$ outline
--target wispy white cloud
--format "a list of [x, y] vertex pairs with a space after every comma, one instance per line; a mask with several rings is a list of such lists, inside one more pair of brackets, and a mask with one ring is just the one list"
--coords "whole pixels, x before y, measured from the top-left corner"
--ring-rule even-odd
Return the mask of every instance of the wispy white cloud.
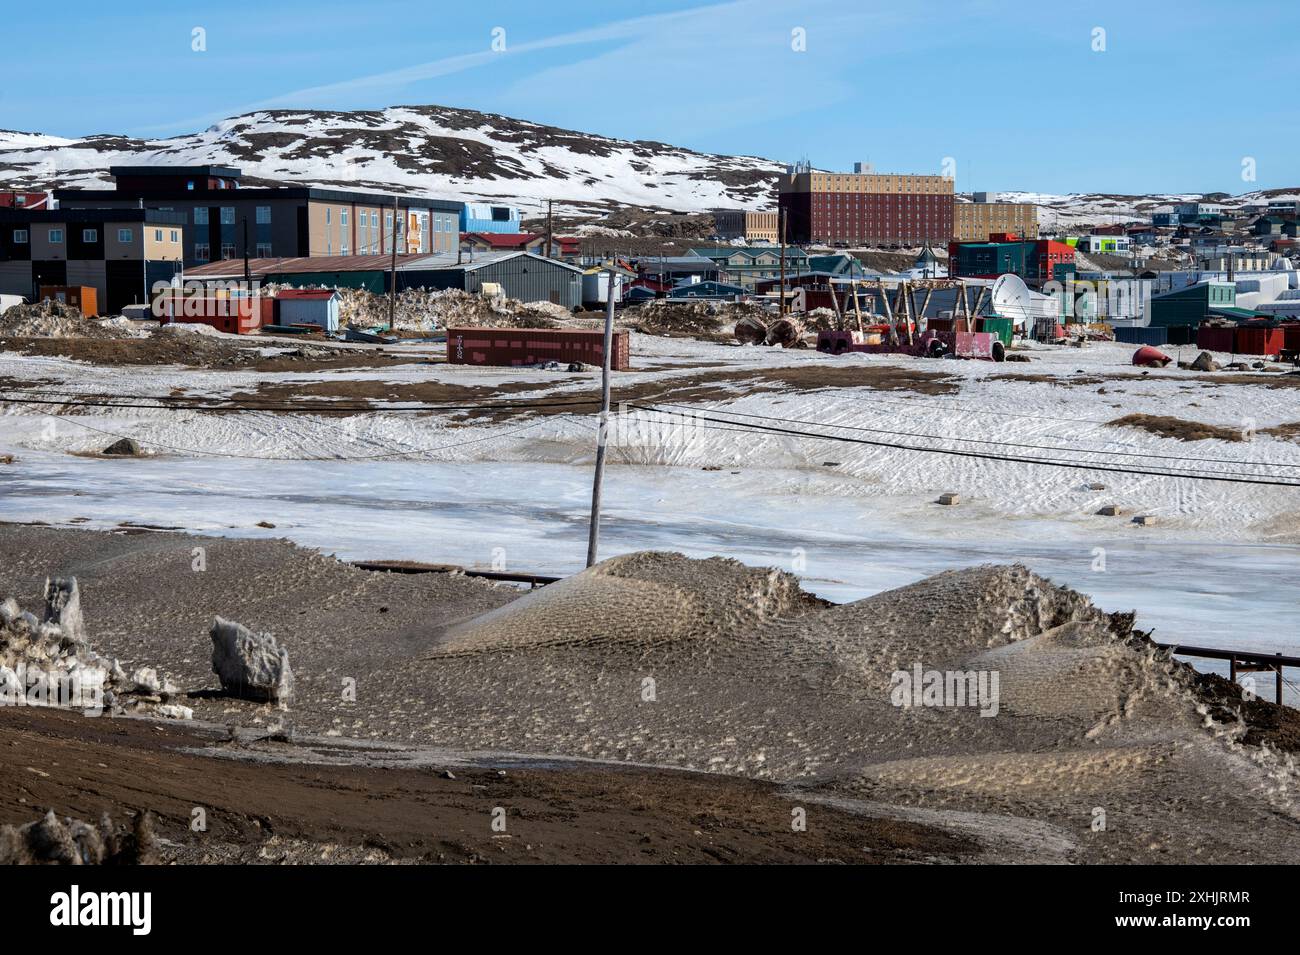
[[624, 19], [597, 26], [516, 44], [507, 40], [504, 51], [491, 50], [490, 36], [484, 36], [484, 50], [451, 56], [406, 67], [356, 77], [333, 83], [301, 88], [259, 101], [233, 107], [225, 111], [142, 128], [143, 133], [162, 133], [192, 130], [235, 115], [273, 108], [324, 108], [360, 96], [396, 95], [417, 83], [459, 73], [501, 61], [503, 57], [514, 58], [555, 49], [641, 38], [652, 35], [663, 36], [674, 28], [684, 28], [695, 22], [716, 17], [745, 16], [748, 10], [763, 5], [763, 0], [732, 0], [722, 3]]

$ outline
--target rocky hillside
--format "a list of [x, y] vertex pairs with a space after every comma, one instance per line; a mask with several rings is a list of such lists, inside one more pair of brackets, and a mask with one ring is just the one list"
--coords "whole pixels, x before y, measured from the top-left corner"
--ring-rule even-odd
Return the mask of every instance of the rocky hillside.
[[[586, 220], [607, 234], [644, 233], [636, 227], [643, 221], [653, 223], [652, 234], [671, 235], [692, 233], [695, 224], [672, 218], [721, 207], [770, 208], [781, 163], [763, 158], [706, 154], [658, 142], [620, 140], [477, 111], [438, 106], [401, 106], [365, 111], [266, 110], [235, 117], [197, 133], [153, 141], [106, 134], [74, 139], [0, 130], [0, 188], [101, 187], [109, 183], [108, 166], [152, 162], [235, 165], [244, 171], [247, 183], [297, 183], [509, 202], [520, 206], [529, 218], [543, 213], [547, 199], [556, 200], [555, 213], [572, 222]], [[1148, 218], [1153, 208], [1196, 196], [1067, 195], [1004, 192], [1006, 200], [1036, 202], [1045, 228], [1077, 229], [1091, 224]], [[1226, 198], [1225, 205], [1236, 206], [1256, 198], [1298, 190], [1275, 190]]]
[[553, 198], [559, 211], [581, 215], [601, 214], [621, 205], [677, 212], [699, 212], [718, 207], [763, 208], [770, 205], [774, 178], [783, 166], [761, 158], [709, 155], [657, 142], [618, 140], [475, 111], [436, 106], [402, 106], [373, 111], [261, 111], [226, 120], [198, 133], [161, 140], [139, 140], [110, 134], [75, 139], [0, 131], [0, 182], [8, 187], [101, 186], [109, 183], [109, 165], [154, 162], [233, 165], [243, 169], [247, 182], [292, 182], [337, 187], [404, 191], [448, 197], [509, 201], [536, 215]]

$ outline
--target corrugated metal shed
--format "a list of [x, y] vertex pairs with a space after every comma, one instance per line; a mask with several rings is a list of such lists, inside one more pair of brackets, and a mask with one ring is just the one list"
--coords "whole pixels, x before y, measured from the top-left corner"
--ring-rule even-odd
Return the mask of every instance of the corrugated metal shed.
[[321, 290], [308, 290], [288, 289], [279, 291], [276, 297], [279, 307], [278, 323], [283, 325], [302, 324], [312, 324], [321, 327], [328, 333], [338, 332], [339, 326], [339, 310], [340, 298], [337, 292], [329, 289]]
[[420, 266], [398, 271], [398, 288], [458, 288], [470, 292], [479, 292], [485, 283], [499, 283], [507, 297], [524, 302], [549, 302], [573, 310], [582, 304], [582, 269], [557, 260], [526, 252], [475, 254], [473, 262], [466, 257], [458, 265], [453, 256], [434, 257]]

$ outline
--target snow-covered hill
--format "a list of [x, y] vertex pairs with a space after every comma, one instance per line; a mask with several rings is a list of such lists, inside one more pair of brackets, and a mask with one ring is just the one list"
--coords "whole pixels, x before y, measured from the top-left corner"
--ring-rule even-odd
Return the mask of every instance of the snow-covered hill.
[[772, 185], [782, 164], [760, 158], [710, 155], [655, 142], [618, 140], [475, 111], [436, 106], [404, 106], [375, 111], [261, 111], [226, 120], [199, 133], [161, 140], [140, 140], [119, 136], [93, 136], [75, 139], [0, 131], [0, 188], [67, 186], [101, 188], [112, 182], [106, 170], [113, 164], [171, 163], [231, 165], [243, 169], [248, 184], [264, 181], [409, 192], [442, 197], [515, 202], [529, 214], [544, 208], [547, 199], [557, 200], [557, 212], [596, 213], [618, 204], [694, 213], [720, 207], [761, 209], [773, 204]]
[[1063, 195], [1026, 192], [1004, 192], [999, 194], [1002, 201], [1034, 203], [1039, 206], [1040, 228], [1044, 231], [1074, 232], [1089, 226], [1135, 222], [1149, 223], [1153, 211], [1182, 202], [1205, 200], [1219, 203], [1227, 210], [1237, 211], [1252, 203], [1266, 203], [1272, 199], [1290, 198], [1300, 200], [1300, 188], [1256, 191], [1237, 195], [1185, 193], [1181, 194], [1128, 195], [1118, 194], [1073, 194]]
[[[113, 164], [171, 163], [232, 165], [243, 169], [246, 183], [295, 183], [415, 193], [457, 199], [508, 201], [521, 207], [527, 216], [538, 214], [552, 198], [557, 215], [598, 218], [617, 206], [690, 213], [721, 207], [760, 209], [773, 207], [775, 178], [784, 165], [763, 158], [706, 154], [658, 142], [621, 140], [470, 110], [438, 106], [400, 106], [368, 111], [263, 110], [220, 122], [202, 132], [166, 139], [146, 140], [100, 134], [76, 139], [0, 130], [0, 188], [103, 187], [111, 183], [107, 170]], [[1002, 193], [1005, 200], [1038, 203], [1043, 228], [1074, 230], [1093, 224], [1149, 219], [1151, 209], [1196, 195], [1059, 195], [1036, 193]], [[1231, 208], [1259, 198], [1298, 190], [1275, 190], [1224, 199]]]

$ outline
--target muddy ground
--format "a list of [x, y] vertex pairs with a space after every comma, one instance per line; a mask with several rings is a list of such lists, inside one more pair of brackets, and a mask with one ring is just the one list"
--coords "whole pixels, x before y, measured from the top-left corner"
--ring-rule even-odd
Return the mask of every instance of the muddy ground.
[[[385, 402], [441, 404], [513, 400], [539, 392], [537, 406], [523, 409], [539, 415], [594, 413], [599, 410], [600, 378], [596, 372], [559, 372], [552, 382], [524, 381], [485, 385], [460, 384], [439, 381], [393, 382], [370, 379], [325, 379], [313, 381], [276, 381], [259, 383], [255, 391], [231, 393], [228, 400], [248, 405], [275, 405], [293, 403], [314, 414], [345, 413], [330, 405], [346, 400], [348, 409], [379, 410]], [[739, 369], [707, 365], [696, 374], [686, 374], [667, 379], [641, 378], [633, 371], [614, 375], [610, 396], [613, 406], [626, 402], [706, 403], [731, 399], [741, 394], [812, 391], [835, 388], [863, 388], [885, 391], [904, 391], [926, 395], [949, 395], [960, 390], [956, 379], [939, 372], [889, 366], [846, 366], [830, 364], [793, 367]], [[508, 418], [506, 411], [490, 410], [463, 413], [475, 420]], [[539, 395], [557, 384], [565, 386], [562, 391]]]
[[[162, 844], [159, 861], [186, 863], [854, 863], [957, 862], [976, 853], [975, 840], [915, 822], [872, 818], [830, 806], [802, 804], [797, 794], [768, 783], [636, 767], [494, 760], [475, 767], [456, 760], [413, 768], [361, 765], [311, 764], [299, 745], [229, 741], [218, 728], [32, 709], [0, 711], [0, 824], [25, 824], [51, 808], [59, 815], [96, 821], [104, 811], [119, 821], [144, 810], [153, 813]], [[803, 806], [809, 817], [806, 832], [791, 827], [792, 809]], [[504, 809], [505, 833], [492, 829], [493, 809]], [[206, 831], [191, 830], [195, 808], [204, 812]]]
[[[1193, 671], [1155, 651], [1125, 615], [1102, 615], [1083, 597], [1013, 566], [956, 570], [848, 605], [812, 600], [789, 573], [667, 554], [630, 554], [535, 591], [458, 575], [372, 573], [284, 542], [223, 540], [139, 529], [110, 533], [0, 524], [0, 590], [37, 609], [46, 575], [77, 576], [91, 643], [129, 667], [152, 664], [176, 680], [197, 721], [190, 725], [70, 716], [32, 728], [28, 710], [0, 709], [6, 821], [27, 822], [49, 809], [80, 816], [101, 808], [154, 810], [184, 860], [365, 860], [802, 861], [883, 856], [895, 860], [1083, 862], [1243, 862], [1291, 859], [1300, 834], [1293, 793], [1296, 716], [1258, 699], [1243, 707], [1230, 688], [1196, 683]], [[215, 613], [273, 634], [290, 652], [297, 690], [288, 710], [226, 696], [211, 671], [208, 628]], [[973, 708], [903, 707], [890, 698], [891, 671], [916, 665], [1001, 672], [1001, 717], [992, 720]], [[834, 807], [857, 818], [819, 816], [822, 842], [790, 843], [789, 812], [795, 807]], [[195, 804], [213, 810], [208, 843], [182, 843]], [[508, 802], [520, 827], [493, 834], [487, 815]], [[1100, 807], [1109, 822], [1101, 833], [1090, 827]]]
[[[383, 348], [340, 348], [308, 342], [299, 345], [249, 338], [239, 341], [194, 333], [160, 333], [141, 338], [0, 338], [0, 349], [33, 356], [62, 357], [106, 366], [171, 365], [218, 370], [270, 372], [300, 372], [384, 368], [392, 365], [428, 362], [427, 355], [404, 354]], [[278, 354], [267, 354], [267, 349], [282, 349]]]

